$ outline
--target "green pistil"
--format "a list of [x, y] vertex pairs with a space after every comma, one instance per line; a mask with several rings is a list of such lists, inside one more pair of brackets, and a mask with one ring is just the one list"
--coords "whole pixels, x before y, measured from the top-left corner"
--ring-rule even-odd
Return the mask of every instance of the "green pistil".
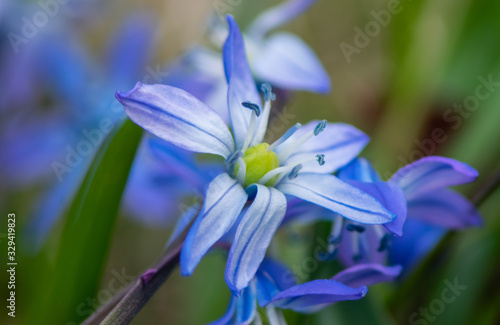
[[[249, 148], [244, 152], [244, 156], [241, 158], [245, 161], [246, 167], [246, 174], [244, 184], [244, 188], [251, 184], [256, 183], [266, 174], [270, 171], [275, 169], [279, 167], [279, 160], [276, 154], [272, 151], [265, 150], [270, 146], [266, 143], [262, 143]], [[264, 185], [270, 186], [274, 185], [277, 175]], [[235, 175], [237, 174], [239, 167], [238, 164], [235, 169]]]

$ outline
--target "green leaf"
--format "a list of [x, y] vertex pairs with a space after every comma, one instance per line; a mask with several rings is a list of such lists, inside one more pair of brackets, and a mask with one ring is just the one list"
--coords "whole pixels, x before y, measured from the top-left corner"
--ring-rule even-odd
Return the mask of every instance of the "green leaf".
[[118, 123], [100, 147], [75, 198], [70, 207], [65, 223], [53, 271], [44, 278], [42, 286], [45, 299], [39, 302], [37, 312], [33, 313], [33, 324], [64, 324], [68, 322], [77, 324], [91, 313], [92, 299], [96, 298], [100, 277], [104, 267], [122, 195], [135, 154], [138, 145], [142, 134], [142, 129], [127, 119], [122, 123]]

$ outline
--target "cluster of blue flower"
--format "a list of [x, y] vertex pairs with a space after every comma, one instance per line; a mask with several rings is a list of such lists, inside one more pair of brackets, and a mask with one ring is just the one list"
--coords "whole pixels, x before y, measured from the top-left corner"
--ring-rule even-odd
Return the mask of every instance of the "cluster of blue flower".
[[[232, 16], [227, 16], [227, 26], [214, 28], [214, 39], [223, 34], [222, 54], [203, 47], [195, 47], [162, 70], [161, 76], [148, 69], [149, 75], [140, 77], [151, 50], [151, 28], [146, 17], [133, 17], [122, 27], [110, 51], [111, 62], [91, 79], [99, 81], [94, 85], [88, 85], [89, 75], [95, 71], [71, 35], [64, 31], [49, 39], [34, 40], [16, 55], [16, 60], [7, 56], [1, 63], [9, 82], [2, 98], [7, 107], [30, 107], [39, 100], [34, 85], [40, 80], [57, 91], [60, 102], [53, 103], [54, 109], [42, 118], [22, 119], [1, 133], [0, 148], [7, 158], [1, 161], [3, 181], [19, 184], [36, 179], [47, 179], [47, 174], [56, 175], [58, 180], [41, 200], [31, 226], [35, 246], [42, 242], [81, 182], [92, 157], [92, 146], [97, 147], [112, 125], [125, 117], [119, 101], [130, 119], [147, 131], [138, 151], [122, 202], [124, 211], [138, 221], [151, 225], [168, 225], [183, 210], [169, 243], [186, 233], [180, 259], [181, 274], [191, 276], [203, 257], [215, 247], [226, 249], [228, 254], [225, 279], [233, 295], [227, 313], [212, 324], [247, 324], [258, 318], [257, 305], [265, 307], [270, 324], [284, 324], [281, 308], [302, 312], [313, 312], [338, 301], [362, 299], [367, 293], [367, 286], [396, 279], [413, 268], [449, 230], [481, 225], [482, 220], [475, 208], [468, 200], [447, 187], [473, 182], [479, 174], [474, 168], [455, 160], [441, 157], [426, 157], [398, 170], [389, 181], [384, 181], [365, 158], [358, 157], [369, 140], [368, 135], [348, 124], [319, 121], [294, 125], [271, 143], [264, 142], [273, 104], [279, 94], [299, 90], [321, 93], [330, 92], [330, 79], [315, 54], [301, 39], [289, 33], [271, 31], [293, 19], [313, 4], [315, 0], [290, 0], [259, 15], [243, 35]], [[328, 259], [337, 258], [347, 268], [330, 279], [318, 279], [299, 284], [290, 269], [266, 252], [276, 232], [295, 223], [311, 223], [321, 220], [333, 223], [327, 251]], [[180, 209], [182, 199], [202, 192], [204, 204]], [[126, 89], [139, 79], [144, 80], [128, 91], [115, 93], [118, 102], [111, 100], [115, 89]], [[222, 157], [221, 161], [198, 158], [198, 152]], [[22, 80], [13, 75], [25, 70]], [[0, 44], [5, 53], [8, 44]]]
[[[213, 324], [247, 324], [257, 316], [257, 305], [265, 307], [272, 324], [281, 324], [283, 320], [280, 309], [292, 309], [299, 312], [312, 312], [338, 301], [360, 299], [366, 295], [368, 285], [393, 280], [419, 260], [440, 238], [446, 230], [480, 225], [482, 220], [469, 201], [446, 187], [471, 182], [478, 176], [477, 171], [463, 163], [443, 157], [426, 157], [401, 169], [385, 183], [365, 158], [356, 158], [368, 141], [367, 135], [349, 125], [316, 121], [292, 127], [272, 144], [263, 142], [275, 94], [271, 90], [271, 84], [288, 89], [300, 86], [316, 91], [329, 89], [329, 82], [312, 52], [292, 36], [277, 36], [264, 42], [273, 43], [262, 46], [266, 54], [254, 66], [252, 51], [247, 51], [242, 33], [232, 17], [228, 16], [229, 33], [223, 47], [223, 61], [227, 87], [228, 127], [225, 113], [220, 113], [185, 90], [168, 85], [145, 85], [139, 83], [129, 91], [116, 94], [130, 119], [154, 135], [184, 150], [221, 156], [225, 162], [217, 176], [209, 182], [202, 208], [188, 211], [179, 222], [174, 238], [189, 226], [180, 258], [181, 274], [190, 276], [202, 258], [215, 245], [228, 248], [225, 280], [233, 295], [227, 314]], [[336, 255], [347, 268], [330, 279], [319, 279], [297, 285], [291, 270], [265, 254], [277, 230], [293, 222], [325, 220], [333, 220], [328, 252], [333, 259]], [[267, 21], [284, 21], [296, 14], [289, 11], [290, 5], [262, 16], [281, 15]], [[261, 84], [260, 95], [253, 77], [269, 82]], [[268, 30], [258, 24], [261, 40]], [[302, 69], [291, 63], [301, 62]], [[287, 76], [287, 80], [280, 80], [278, 76]], [[257, 24], [267, 20], [259, 18]], [[313, 87], [311, 78], [318, 84]]]

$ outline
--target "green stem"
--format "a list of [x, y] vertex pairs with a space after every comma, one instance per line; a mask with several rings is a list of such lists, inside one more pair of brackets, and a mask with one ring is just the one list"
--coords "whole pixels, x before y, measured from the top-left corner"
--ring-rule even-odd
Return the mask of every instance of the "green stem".
[[500, 184], [500, 167], [493, 175], [487, 183], [475, 194], [471, 200], [474, 204], [477, 207], [481, 206], [491, 194], [493, 194]]

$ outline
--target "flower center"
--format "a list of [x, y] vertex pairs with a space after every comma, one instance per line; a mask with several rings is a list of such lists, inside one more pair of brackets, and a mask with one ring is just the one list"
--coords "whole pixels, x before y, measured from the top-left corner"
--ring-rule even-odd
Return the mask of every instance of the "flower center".
[[[325, 163], [324, 155], [318, 154], [312, 157], [298, 160], [291, 162], [287, 161], [291, 154], [297, 150], [302, 144], [312, 137], [316, 136], [322, 132], [326, 126], [326, 120], [319, 122], [314, 129], [307, 132], [299, 137], [292, 138], [297, 130], [302, 126], [299, 123], [290, 129], [279, 139], [271, 145], [266, 143], [254, 144], [263, 138], [267, 124], [271, 103], [276, 98], [269, 84], [263, 84], [261, 88], [264, 93], [265, 105], [262, 111], [258, 105], [249, 101], [245, 101], [241, 103], [242, 106], [252, 111], [244, 143], [240, 149], [234, 152], [226, 158], [226, 167], [227, 173], [236, 179], [245, 188], [252, 184], [256, 183], [268, 186], [273, 186], [281, 181], [286, 176], [290, 179], [296, 178], [304, 163], [315, 161], [321, 166]], [[280, 161], [286, 164], [280, 167]], [[258, 119], [260, 116], [260, 124]]]
[[[242, 158], [246, 166], [246, 172], [244, 182], [244, 188], [251, 184], [256, 183], [267, 173], [279, 167], [280, 163], [275, 152], [265, 150], [270, 146], [266, 142], [247, 148]], [[264, 185], [273, 186], [278, 175], [274, 177]], [[235, 175], [238, 175], [239, 165], [235, 166]]]

